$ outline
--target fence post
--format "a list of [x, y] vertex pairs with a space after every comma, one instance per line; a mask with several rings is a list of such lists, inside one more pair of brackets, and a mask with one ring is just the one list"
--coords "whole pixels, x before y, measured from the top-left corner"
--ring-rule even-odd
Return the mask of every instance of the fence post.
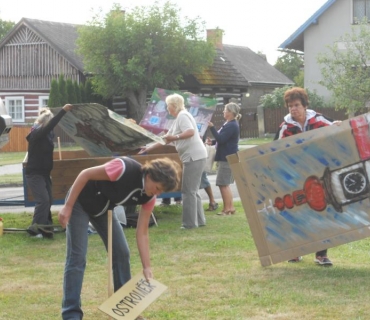
[[257, 107], [257, 111], [258, 129], [259, 137], [261, 138], [265, 137], [265, 130], [264, 113], [264, 108], [260, 105], [258, 106]]

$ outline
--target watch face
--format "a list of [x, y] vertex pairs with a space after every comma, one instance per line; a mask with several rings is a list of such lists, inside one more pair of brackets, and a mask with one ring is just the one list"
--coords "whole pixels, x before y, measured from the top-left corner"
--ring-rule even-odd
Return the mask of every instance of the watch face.
[[343, 178], [343, 185], [346, 192], [352, 195], [356, 195], [359, 194], [365, 190], [367, 183], [365, 175], [362, 172], [358, 171], [354, 171], [352, 172], [346, 173]]

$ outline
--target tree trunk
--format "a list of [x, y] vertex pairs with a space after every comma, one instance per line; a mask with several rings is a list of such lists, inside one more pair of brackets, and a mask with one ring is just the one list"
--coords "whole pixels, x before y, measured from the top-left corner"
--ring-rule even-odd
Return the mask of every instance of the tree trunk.
[[127, 93], [128, 105], [128, 117], [134, 119], [138, 124], [142, 119], [144, 114], [147, 108], [147, 91], [146, 89], [142, 89], [142, 90], [134, 92], [135, 91], [131, 91]]

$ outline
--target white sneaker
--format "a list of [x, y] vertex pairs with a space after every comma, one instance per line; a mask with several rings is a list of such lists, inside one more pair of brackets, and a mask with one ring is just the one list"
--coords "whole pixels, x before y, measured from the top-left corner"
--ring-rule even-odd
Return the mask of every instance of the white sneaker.
[[30, 237], [33, 238], [38, 238], [42, 239], [43, 237], [44, 236], [40, 233], [41, 234], [38, 234]]

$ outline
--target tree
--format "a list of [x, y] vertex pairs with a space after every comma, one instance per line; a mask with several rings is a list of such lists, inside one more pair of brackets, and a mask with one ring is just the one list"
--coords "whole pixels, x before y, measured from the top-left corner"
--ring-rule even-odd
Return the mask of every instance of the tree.
[[347, 113], [351, 113], [364, 108], [369, 103], [370, 97], [370, 67], [369, 63], [370, 59], [370, 29], [366, 18], [353, 26], [351, 33], [347, 33], [338, 39], [332, 46], [328, 46], [328, 52], [319, 54], [317, 60], [321, 66], [322, 80], [318, 82], [333, 93], [333, 98], [336, 108], [341, 109], [347, 109]]
[[87, 102], [85, 94], [85, 87], [84, 83], [80, 82], [79, 86], [80, 96], [81, 97], [80, 101], [81, 103], [85, 103]]
[[63, 74], [60, 74], [58, 81], [59, 93], [60, 104], [61, 106], [66, 104], [69, 103], [68, 100], [68, 95], [66, 85], [66, 81]]
[[81, 97], [81, 92], [80, 87], [77, 81], [74, 81], [73, 84], [76, 97], [76, 103], [80, 103], [82, 102]]
[[160, 8], [157, 1], [151, 6], [137, 6], [129, 13], [123, 13], [120, 7], [117, 3], [104, 19], [97, 16], [86, 26], [80, 28], [77, 43], [79, 47], [79, 52], [83, 57], [86, 70], [94, 75], [92, 79], [94, 91], [108, 99], [116, 95], [120, 95], [128, 100], [128, 112], [130, 117], [140, 121], [145, 111], [147, 94], [156, 87], [171, 89], [177, 89], [185, 75], [202, 72], [202, 70], [212, 64], [215, 53], [214, 45], [201, 39], [201, 31], [204, 31], [204, 23], [199, 21], [199, 17], [195, 19], [180, 19], [180, 9], [170, 2], [166, 2]]
[[77, 103], [76, 92], [75, 93], [75, 88], [71, 79], [67, 79], [66, 82], [67, 100], [68, 103], [73, 104]]
[[[286, 51], [282, 56], [278, 57], [278, 58], [274, 66], [277, 69], [293, 81], [294, 81], [297, 86], [303, 86], [302, 79], [301, 81], [300, 77], [302, 78], [303, 74], [303, 70], [302, 69], [304, 65], [304, 61], [302, 55], [296, 52], [292, 51]], [[299, 84], [296, 82], [300, 82]]]
[[15, 25], [15, 23], [11, 21], [7, 21], [0, 19], [0, 41]]
[[[278, 108], [285, 107], [284, 95], [287, 90], [291, 88], [291, 86], [283, 86], [285, 87], [277, 88], [271, 93], [261, 96], [260, 101], [261, 106], [265, 108]], [[307, 88], [304, 90], [306, 90], [308, 97], [309, 101], [309, 105], [313, 107], [314, 108], [320, 108], [325, 106], [325, 103], [323, 97], [318, 95], [315, 91], [312, 91]]]
[[61, 106], [60, 99], [59, 89], [58, 82], [56, 79], [52, 79], [51, 84], [50, 92], [49, 94], [48, 107], [52, 108], [55, 107], [59, 107]]

